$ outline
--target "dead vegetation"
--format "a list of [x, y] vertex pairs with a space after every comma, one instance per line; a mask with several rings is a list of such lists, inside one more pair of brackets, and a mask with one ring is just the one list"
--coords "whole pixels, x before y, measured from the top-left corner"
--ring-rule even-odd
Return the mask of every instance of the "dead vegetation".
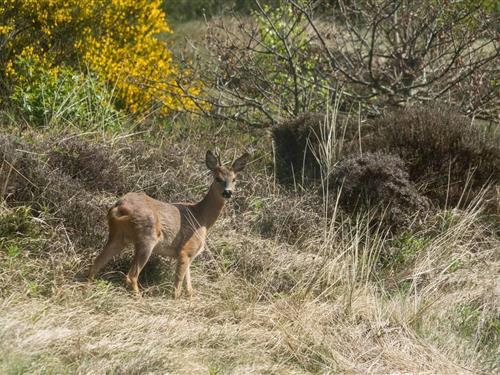
[[398, 156], [380, 153], [366, 153], [362, 155], [345, 158], [337, 165], [331, 177], [330, 187], [336, 189], [339, 196], [338, 201], [348, 212], [353, 212], [375, 208], [378, 213], [375, 219], [395, 228], [408, 227], [413, 220], [419, 215], [426, 214], [430, 208], [430, 203], [428, 199], [419, 193], [416, 187], [410, 180], [403, 161]]
[[[304, 113], [295, 119], [281, 123], [272, 132], [276, 155], [276, 174], [282, 184], [308, 186], [330, 181], [329, 188], [340, 189], [341, 182], [339, 178], [353, 178], [352, 184], [347, 181], [347, 189], [340, 199], [344, 203], [352, 195], [358, 196], [360, 192], [380, 190], [371, 199], [370, 207], [379, 198], [383, 206], [389, 203], [388, 197], [381, 197], [380, 194], [391, 195], [404, 186], [408, 210], [425, 210], [429, 207], [428, 198], [434, 206], [445, 208], [458, 206], [467, 207], [485, 188], [489, 211], [495, 213], [499, 212], [500, 203], [498, 195], [498, 187], [500, 183], [500, 134], [495, 125], [472, 121], [458, 112], [455, 108], [447, 104], [407, 107], [403, 109], [388, 111], [386, 115], [376, 119], [356, 119], [355, 114], [341, 114], [338, 107], [327, 113]], [[376, 188], [381, 178], [388, 181], [384, 187]], [[381, 160], [381, 153], [395, 156]], [[422, 197], [415, 199], [418, 190]]]
[[[122, 187], [143, 190], [160, 199], [198, 199], [206, 189], [206, 180], [199, 172], [205, 145], [188, 146], [182, 139], [170, 139], [167, 147], [142, 141], [124, 140], [104, 143], [103, 152], [91, 159], [96, 143], [90, 138], [75, 137], [68, 143], [59, 144], [40, 138], [21, 142], [9, 136], [1, 136], [2, 180], [5, 199], [0, 208], [0, 301], [3, 313], [0, 318], [0, 373], [144, 373], [297, 373], [490, 373], [498, 370], [494, 352], [498, 346], [499, 305], [495, 296], [500, 241], [494, 227], [482, 218], [480, 197], [465, 210], [444, 210], [426, 214], [425, 227], [408, 225], [404, 233], [391, 234], [382, 226], [369, 225], [373, 220], [364, 209], [350, 215], [340, 209], [326, 218], [322, 212], [322, 197], [311, 191], [292, 192], [277, 185], [272, 174], [265, 172], [266, 160], [255, 161], [243, 175], [234, 198], [208, 238], [208, 249], [193, 263], [192, 274], [196, 294], [192, 299], [170, 300], [174, 263], [158, 257], [148, 264], [140, 281], [144, 290], [143, 300], [136, 300], [122, 285], [123, 273], [129, 266], [130, 252], [115, 260], [94, 283], [83, 282], [81, 276], [106, 240], [105, 211]], [[399, 168], [400, 181], [376, 180], [391, 186], [407, 180]], [[360, 162], [353, 160], [344, 165], [345, 172], [354, 172], [348, 165]], [[382, 158], [378, 168], [392, 168]]]
[[45, 146], [48, 148], [47, 161], [50, 167], [61, 171], [72, 179], [78, 181], [84, 186], [86, 190], [95, 192], [104, 191], [116, 194], [123, 194], [130, 190], [134, 186], [127, 179], [126, 174], [126, 169], [120, 167], [127, 162], [121, 158], [122, 160], [112, 153], [112, 149], [108, 145], [96, 144], [77, 138], [71, 137], [69, 139], [53, 140], [52, 144]]
[[465, 206], [477, 196], [480, 190], [489, 184], [498, 185], [500, 181], [500, 134], [494, 124], [490, 126], [474, 122], [462, 115], [454, 108], [447, 105], [426, 105], [407, 108], [389, 113], [374, 123], [375, 134], [365, 140], [365, 150], [390, 152], [399, 155], [405, 162], [410, 176], [410, 180], [424, 187], [424, 193], [442, 207], [454, 206], [460, 203]]

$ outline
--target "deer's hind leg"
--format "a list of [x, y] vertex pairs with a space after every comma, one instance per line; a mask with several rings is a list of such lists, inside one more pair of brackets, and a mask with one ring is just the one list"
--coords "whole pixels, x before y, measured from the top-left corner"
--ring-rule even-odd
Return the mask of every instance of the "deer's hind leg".
[[102, 252], [97, 256], [92, 265], [88, 273], [89, 280], [94, 279], [97, 273], [114, 257], [121, 253], [125, 245], [125, 240], [122, 233], [117, 233], [109, 234], [108, 240]]
[[138, 279], [140, 273], [150, 257], [154, 248], [160, 239], [157, 238], [152, 236], [152, 237], [141, 239], [135, 242], [135, 252], [133, 260], [129, 271], [126, 277], [126, 282], [129, 287], [131, 287], [135, 294], [139, 294], [139, 290]]

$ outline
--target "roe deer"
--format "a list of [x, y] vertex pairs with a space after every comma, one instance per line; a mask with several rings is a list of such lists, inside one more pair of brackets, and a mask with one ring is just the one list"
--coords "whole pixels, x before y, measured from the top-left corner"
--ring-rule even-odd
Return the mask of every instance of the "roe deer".
[[139, 295], [138, 277], [153, 251], [158, 254], [177, 258], [177, 263], [174, 287], [174, 299], [180, 298], [184, 280], [187, 294], [191, 296], [193, 292], [190, 275], [190, 263], [203, 249], [208, 229], [212, 227], [220, 214], [226, 199], [231, 197], [235, 184], [236, 173], [241, 171], [246, 165], [249, 156], [246, 152], [230, 166], [222, 166], [220, 160], [210, 151], [206, 152], [206, 164], [213, 176], [213, 181], [206, 196], [199, 203], [165, 203], [154, 199], [143, 193], [128, 193], [122, 198], [108, 211], [109, 235], [108, 240], [103, 250], [95, 260], [89, 271], [89, 279], [93, 279], [98, 272], [115, 256], [119, 254], [128, 242], [132, 242], [135, 247], [135, 254], [125, 282]]

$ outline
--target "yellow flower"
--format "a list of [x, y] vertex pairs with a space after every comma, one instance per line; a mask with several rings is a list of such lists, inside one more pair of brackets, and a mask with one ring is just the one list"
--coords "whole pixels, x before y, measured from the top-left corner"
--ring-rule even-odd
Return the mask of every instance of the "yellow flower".
[[15, 70], [13, 66], [13, 62], [12, 61], [8, 61], [6, 64], [5, 71], [7, 76], [10, 77], [15, 77], [16, 75], [16, 74]]
[[[21, 33], [14, 40], [10, 40], [6, 47], [14, 51], [14, 59], [21, 56], [30, 56], [54, 70], [61, 64], [92, 70], [102, 81], [112, 84], [121, 100], [132, 112], [137, 111], [158, 103], [163, 104], [163, 111], [167, 112], [187, 107], [194, 110], [194, 104], [186, 97], [176, 82], [189, 82], [189, 72], [183, 71], [174, 64], [170, 51], [156, 38], [159, 34], [172, 32], [166, 21], [165, 13], [161, 9], [161, 0], [11, 0], [5, 3], [4, 8], [0, 15], [0, 35], [12, 30], [10, 24], [24, 24], [32, 26], [29, 33]], [[190, 96], [199, 94], [202, 84], [193, 81], [188, 89]], [[5, 71], [9, 70], [9, 76], [13, 76], [12, 59], [6, 62]]]

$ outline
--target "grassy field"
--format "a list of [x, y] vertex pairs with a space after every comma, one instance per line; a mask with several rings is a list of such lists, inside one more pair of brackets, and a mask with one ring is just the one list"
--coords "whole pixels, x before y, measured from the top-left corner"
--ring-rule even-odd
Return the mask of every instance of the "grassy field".
[[[466, 210], [434, 210], [407, 231], [396, 235], [368, 224], [368, 215], [349, 216], [339, 209], [327, 218], [322, 213], [323, 198], [314, 191], [292, 191], [281, 188], [275, 181], [269, 135], [262, 133], [235, 136], [235, 129], [191, 119], [189, 128], [183, 122], [158, 136], [132, 135], [72, 134], [28, 132], [18, 139], [4, 133], [1, 137], [3, 202], [0, 207], [0, 372], [4, 374], [109, 373], [242, 374], [292, 374], [313, 373], [380, 374], [493, 373], [498, 371], [499, 316], [498, 281], [500, 239], [481, 211], [481, 197]], [[204, 165], [205, 150], [219, 145], [227, 162], [244, 148], [252, 152], [253, 161], [243, 173], [235, 195], [209, 235], [207, 249], [194, 261], [192, 275], [195, 295], [190, 299], [171, 300], [175, 262], [153, 256], [140, 278], [144, 297], [136, 299], [122, 284], [131, 256], [131, 251], [110, 263], [95, 282], [86, 282], [83, 275], [106, 240], [106, 209], [126, 190], [143, 190], [157, 198], [169, 201], [201, 199], [210, 181]]]

